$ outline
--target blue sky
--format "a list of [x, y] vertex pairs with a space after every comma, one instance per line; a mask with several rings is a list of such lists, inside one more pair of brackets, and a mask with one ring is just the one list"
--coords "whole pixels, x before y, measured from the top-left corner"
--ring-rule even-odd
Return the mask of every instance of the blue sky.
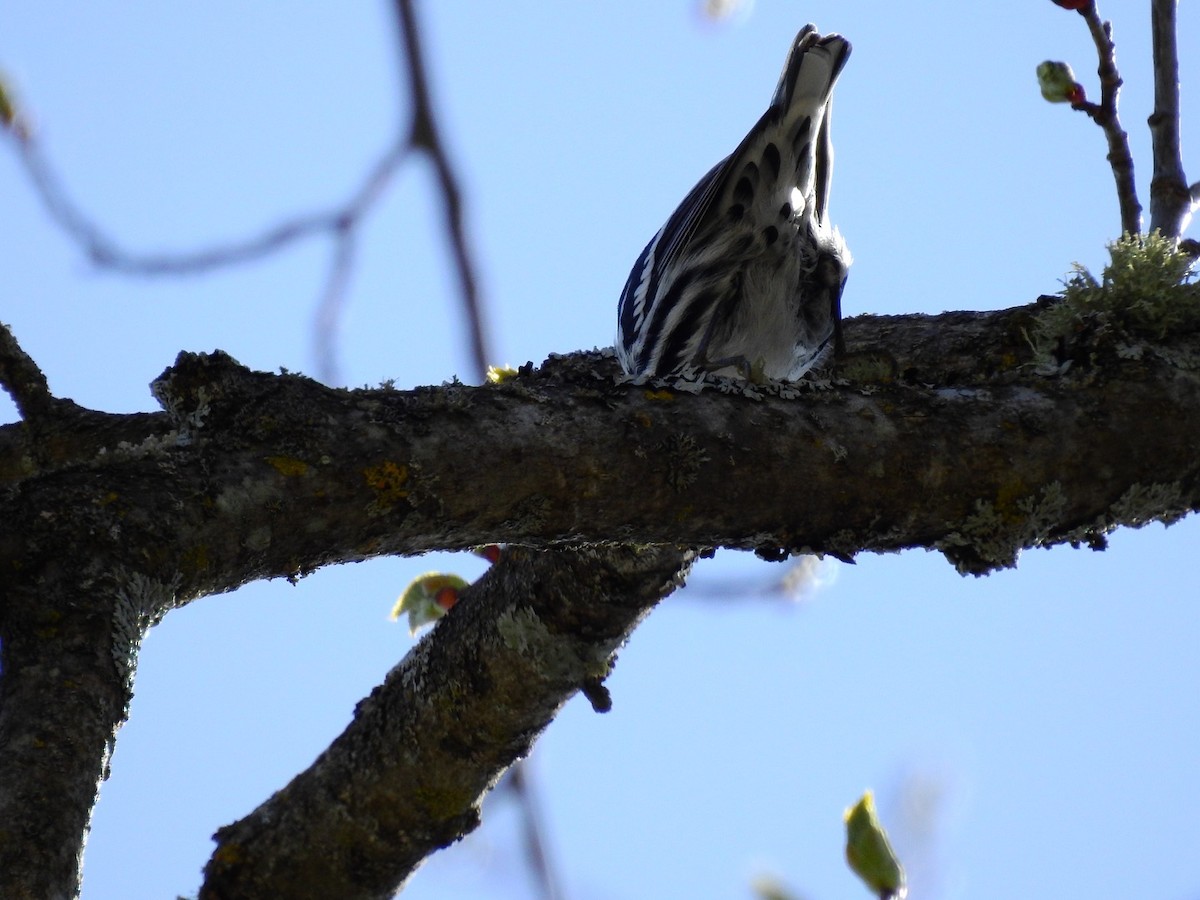
[[[696, 567], [693, 589], [670, 598], [632, 638], [610, 682], [615, 708], [605, 717], [574, 699], [531, 758], [561, 876], [572, 898], [747, 897], [753, 877], [770, 872], [812, 899], [866, 896], [841, 863], [841, 810], [872, 786], [922, 897], [1104, 896], [1193, 897], [1200, 893], [1196, 695], [1200, 614], [1191, 564], [1200, 528], [1195, 521], [1117, 533], [1104, 554], [1066, 548], [1025, 553], [1017, 570], [968, 581], [934, 553], [860, 557], [857, 566], [828, 565], [829, 584], [800, 605], [751, 595], [783, 570], [731, 552]], [[1082, 21], [1045, 0], [993, 4], [759, 1], [752, 14], [724, 28], [699, 20], [693, 1], [550, 5], [521, 0], [496, 6], [449, 0], [420, 8], [441, 124], [465, 185], [497, 361], [515, 364], [612, 342], [617, 297], [633, 258], [694, 181], [736, 144], [767, 103], [792, 36], [807, 20], [846, 34], [856, 47], [837, 90], [832, 214], [856, 255], [843, 305], [848, 314], [1003, 308], [1055, 291], [1074, 260], [1098, 269], [1119, 221], [1101, 133], [1080, 115], [1041, 101], [1033, 72], [1043, 58], [1068, 59], [1094, 97], [1094, 57]], [[47, 152], [77, 201], [131, 251], [184, 250], [252, 233], [284, 216], [338, 203], [390, 140], [405, 111], [389, 4], [79, 3], [9, 3], [0, 16], [0, 64], [17, 86]], [[414, 574], [437, 567], [476, 576], [481, 560], [434, 555], [327, 569], [300, 582], [259, 584], [176, 611], [146, 639], [130, 721], [123, 729], [86, 853], [85, 898], [151, 898], [195, 891], [215, 828], [244, 814], [310, 761], [348, 722], [353, 706], [411, 646], [406, 628], [386, 620], [393, 598]], [[259, 264], [188, 279], [130, 279], [96, 271], [49, 221], [9, 149], [0, 153], [0, 257], [5, 285], [0, 313], [63, 396], [112, 412], [154, 409], [147, 386], [181, 351], [222, 349], [254, 368], [313, 372], [312, 316], [332, 248], [315, 238]], [[344, 383], [422, 385], [472, 373], [426, 165], [410, 163], [366, 224], [338, 341]], [[414, 897], [529, 897], [508, 801], [496, 799], [476, 836], [430, 860], [404, 895]], [[1146, 204], [1150, 99], [1148, 10], [1111, 2], [1125, 87], [1122, 107]], [[1184, 58], [1184, 110], [1193, 110], [1200, 69]], [[1200, 146], [1194, 118], [1184, 116], [1184, 150]], [[1184, 6], [1181, 33], [1200, 33], [1196, 10]]]

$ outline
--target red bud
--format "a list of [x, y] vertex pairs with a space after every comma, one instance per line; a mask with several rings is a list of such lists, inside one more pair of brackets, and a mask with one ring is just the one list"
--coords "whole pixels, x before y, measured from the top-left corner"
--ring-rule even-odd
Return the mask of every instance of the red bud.
[[501, 552], [500, 546], [496, 544], [490, 544], [474, 548], [472, 552], [493, 564], [499, 559]]
[[436, 593], [434, 599], [435, 603], [444, 610], [449, 610], [458, 602], [458, 590], [452, 587], [447, 587], [440, 588]]

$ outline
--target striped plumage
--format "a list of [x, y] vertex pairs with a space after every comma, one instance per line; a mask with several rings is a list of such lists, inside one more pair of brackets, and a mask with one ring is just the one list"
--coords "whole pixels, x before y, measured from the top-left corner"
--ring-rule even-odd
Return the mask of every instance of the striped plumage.
[[715, 374], [782, 380], [799, 379], [821, 356], [831, 341], [841, 350], [840, 299], [851, 256], [839, 232], [828, 222], [827, 209], [832, 162], [829, 128], [832, 89], [852, 47], [839, 34], [821, 36], [808, 24], [796, 37], [769, 108], [732, 153], [701, 179], [637, 258], [621, 296], [618, 312], [617, 356], [627, 374], [637, 377]]

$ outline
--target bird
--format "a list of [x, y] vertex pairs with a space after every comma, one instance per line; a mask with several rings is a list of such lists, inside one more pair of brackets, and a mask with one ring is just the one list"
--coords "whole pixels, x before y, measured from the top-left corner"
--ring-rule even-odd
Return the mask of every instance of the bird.
[[640, 382], [648, 378], [726, 376], [756, 381], [796, 381], [824, 357], [832, 342], [836, 355], [845, 352], [841, 326], [841, 298], [852, 257], [840, 231], [829, 222], [828, 208], [833, 157], [830, 135], [832, 93], [852, 47], [839, 33], [822, 36], [811, 23], [797, 33], [768, 108], [729, 156], [719, 162], [695, 185], [636, 259], [619, 300], [616, 355], [626, 375]]

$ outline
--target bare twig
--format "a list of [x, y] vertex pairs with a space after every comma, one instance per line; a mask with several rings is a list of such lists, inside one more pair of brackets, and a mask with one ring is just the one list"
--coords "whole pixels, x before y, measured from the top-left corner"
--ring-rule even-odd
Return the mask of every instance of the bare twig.
[[1151, 9], [1152, 41], [1155, 93], [1155, 108], [1148, 121], [1153, 141], [1153, 172], [1150, 190], [1150, 231], [1157, 229], [1166, 237], [1177, 238], [1185, 228], [1198, 203], [1188, 188], [1183, 166], [1180, 143], [1179, 73], [1176, 30], [1177, 0], [1152, 0]]
[[492, 357], [488, 349], [474, 264], [465, 235], [461, 195], [457, 180], [439, 135], [431, 104], [421, 41], [411, 0], [395, 0], [408, 76], [412, 110], [409, 138], [410, 145], [426, 153], [434, 165], [444, 202], [445, 222], [450, 240], [462, 298], [470, 330], [472, 355], [476, 366], [476, 376], [482, 380]]
[[1111, 23], [1101, 20], [1093, 2], [1078, 11], [1086, 21], [1097, 49], [1099, 60], [1098, 73], [1101, 90], [1101, 102], [1097, 104], [1085, 101], [1074, 104], [1075, 108], [1088, 114], [1104, 131], [1109, 147], [1108, 159], [1114, 175], [1120, 208], [1122, 233], [1140, 233], [1142, 208], [1137, 198], [1133, 161], [1129, 148], [1127, 134], [1121, 127], [1117, 110], [1119, 89], [1123, 83], [1115, 63], [1115, 46], [1111, 34]]
[[12, 398], [22, 418], [29, 419], [46, 410], [53, 401], [45, 376], [33, 360], [21, 347], [7, 325], [0, 323], [0, 384]]
[[341, 383], [337, 356], [337, 334], [345, 297], [357, 250], [357, 231], [348, 224], [341, 232], [335, 244], [333, 257], [313, 324], [313, 351], [318, 378], [325, 383], [331, 385]]
[[527, 861], [537, 882], [542, 900], [560, 900], [563, 896], [548, 853], [544, 836], [545, 831], [536, 801], [526, 759], [522, 760], [509, 769], [505, 780], [520, 806], [523, 820], [522, 829]]
[[490, 359], [474, 262], [465, 233], [463, 203], [458, 181], [438, 131], [430, 97], [423, 52], [411, 0], [396, 0], [401, 46], [406, 64], [411, 111], [405, 128], [367, 174], [359, 188], [345, 203], [325, 210], [292, 217], [253, 236], [196, 251], [176, 253], [134, 253], [122, 248], [73, 202], [33, 135], [23, 128], [13, 143], [48, 214], [82, 249], [93, 263], [101, 268], [132, 276], [179, 276], [205, 273], [220, 268], [256, 261], [301, 240], [325, 233], [335, 241], [334, 256], [324, 287], [316, 321], [315, 343], [319, 368], [324, 379], [336, 380], [336, 362], [332, 339], [320, 331], [333, 332], [339, 318], [360, 223], [382, 195], [397, 170], [413, 150], [426, 154], [432, 162], [444, 203], [446, 228], [468, 323], [472, 361], [481, 380]]
[[[317, 328], [334, 326], [342, 305], [342, 292], [350, 274], [344, 262], [352, 256], [357, 227], [377, 201], [413, 146], [406, 140], [398, 139], [374, 164], [355, 193], [341, 205], [318, 212], [292, 217], [249, 238], [190, 252], [153, 254], [132, 253], [118, 246], [105, 232], [73, 203], [32, 135], [16, 142], [19, 155], [50, 217], [78, 244], [96, 266], [126, 275], [150, 277], [194, 275], [262, 259], [306, 238], [328, 233], [335, 241], [334, 258], [323, 289]], [[323, 380], [335, 381], [337, 365], [331, 341], [317, 335], [318, 365]]]
[[270, 228], [255, 236], [193, 252], [152, 254], [135, 254], [121, 248], [73, 203], [42, 154], [37, 141], [33, 138], [18, 143], [21, 159], [51, 218], [71, 236], [97, 266], [130, 275], [145, 276], [173, 276], [199, 274], [219, 268], [255, 261], [299, 240], [324, 232], [340, 233], [346, 220], [361, 218], [378, 193], [373, 187], [385, 167], [389, 176], [404, 156], [394, 147], [388, 150], [372, 170], [362, 186], [348, 203], [325, 211], [294, 217]]

